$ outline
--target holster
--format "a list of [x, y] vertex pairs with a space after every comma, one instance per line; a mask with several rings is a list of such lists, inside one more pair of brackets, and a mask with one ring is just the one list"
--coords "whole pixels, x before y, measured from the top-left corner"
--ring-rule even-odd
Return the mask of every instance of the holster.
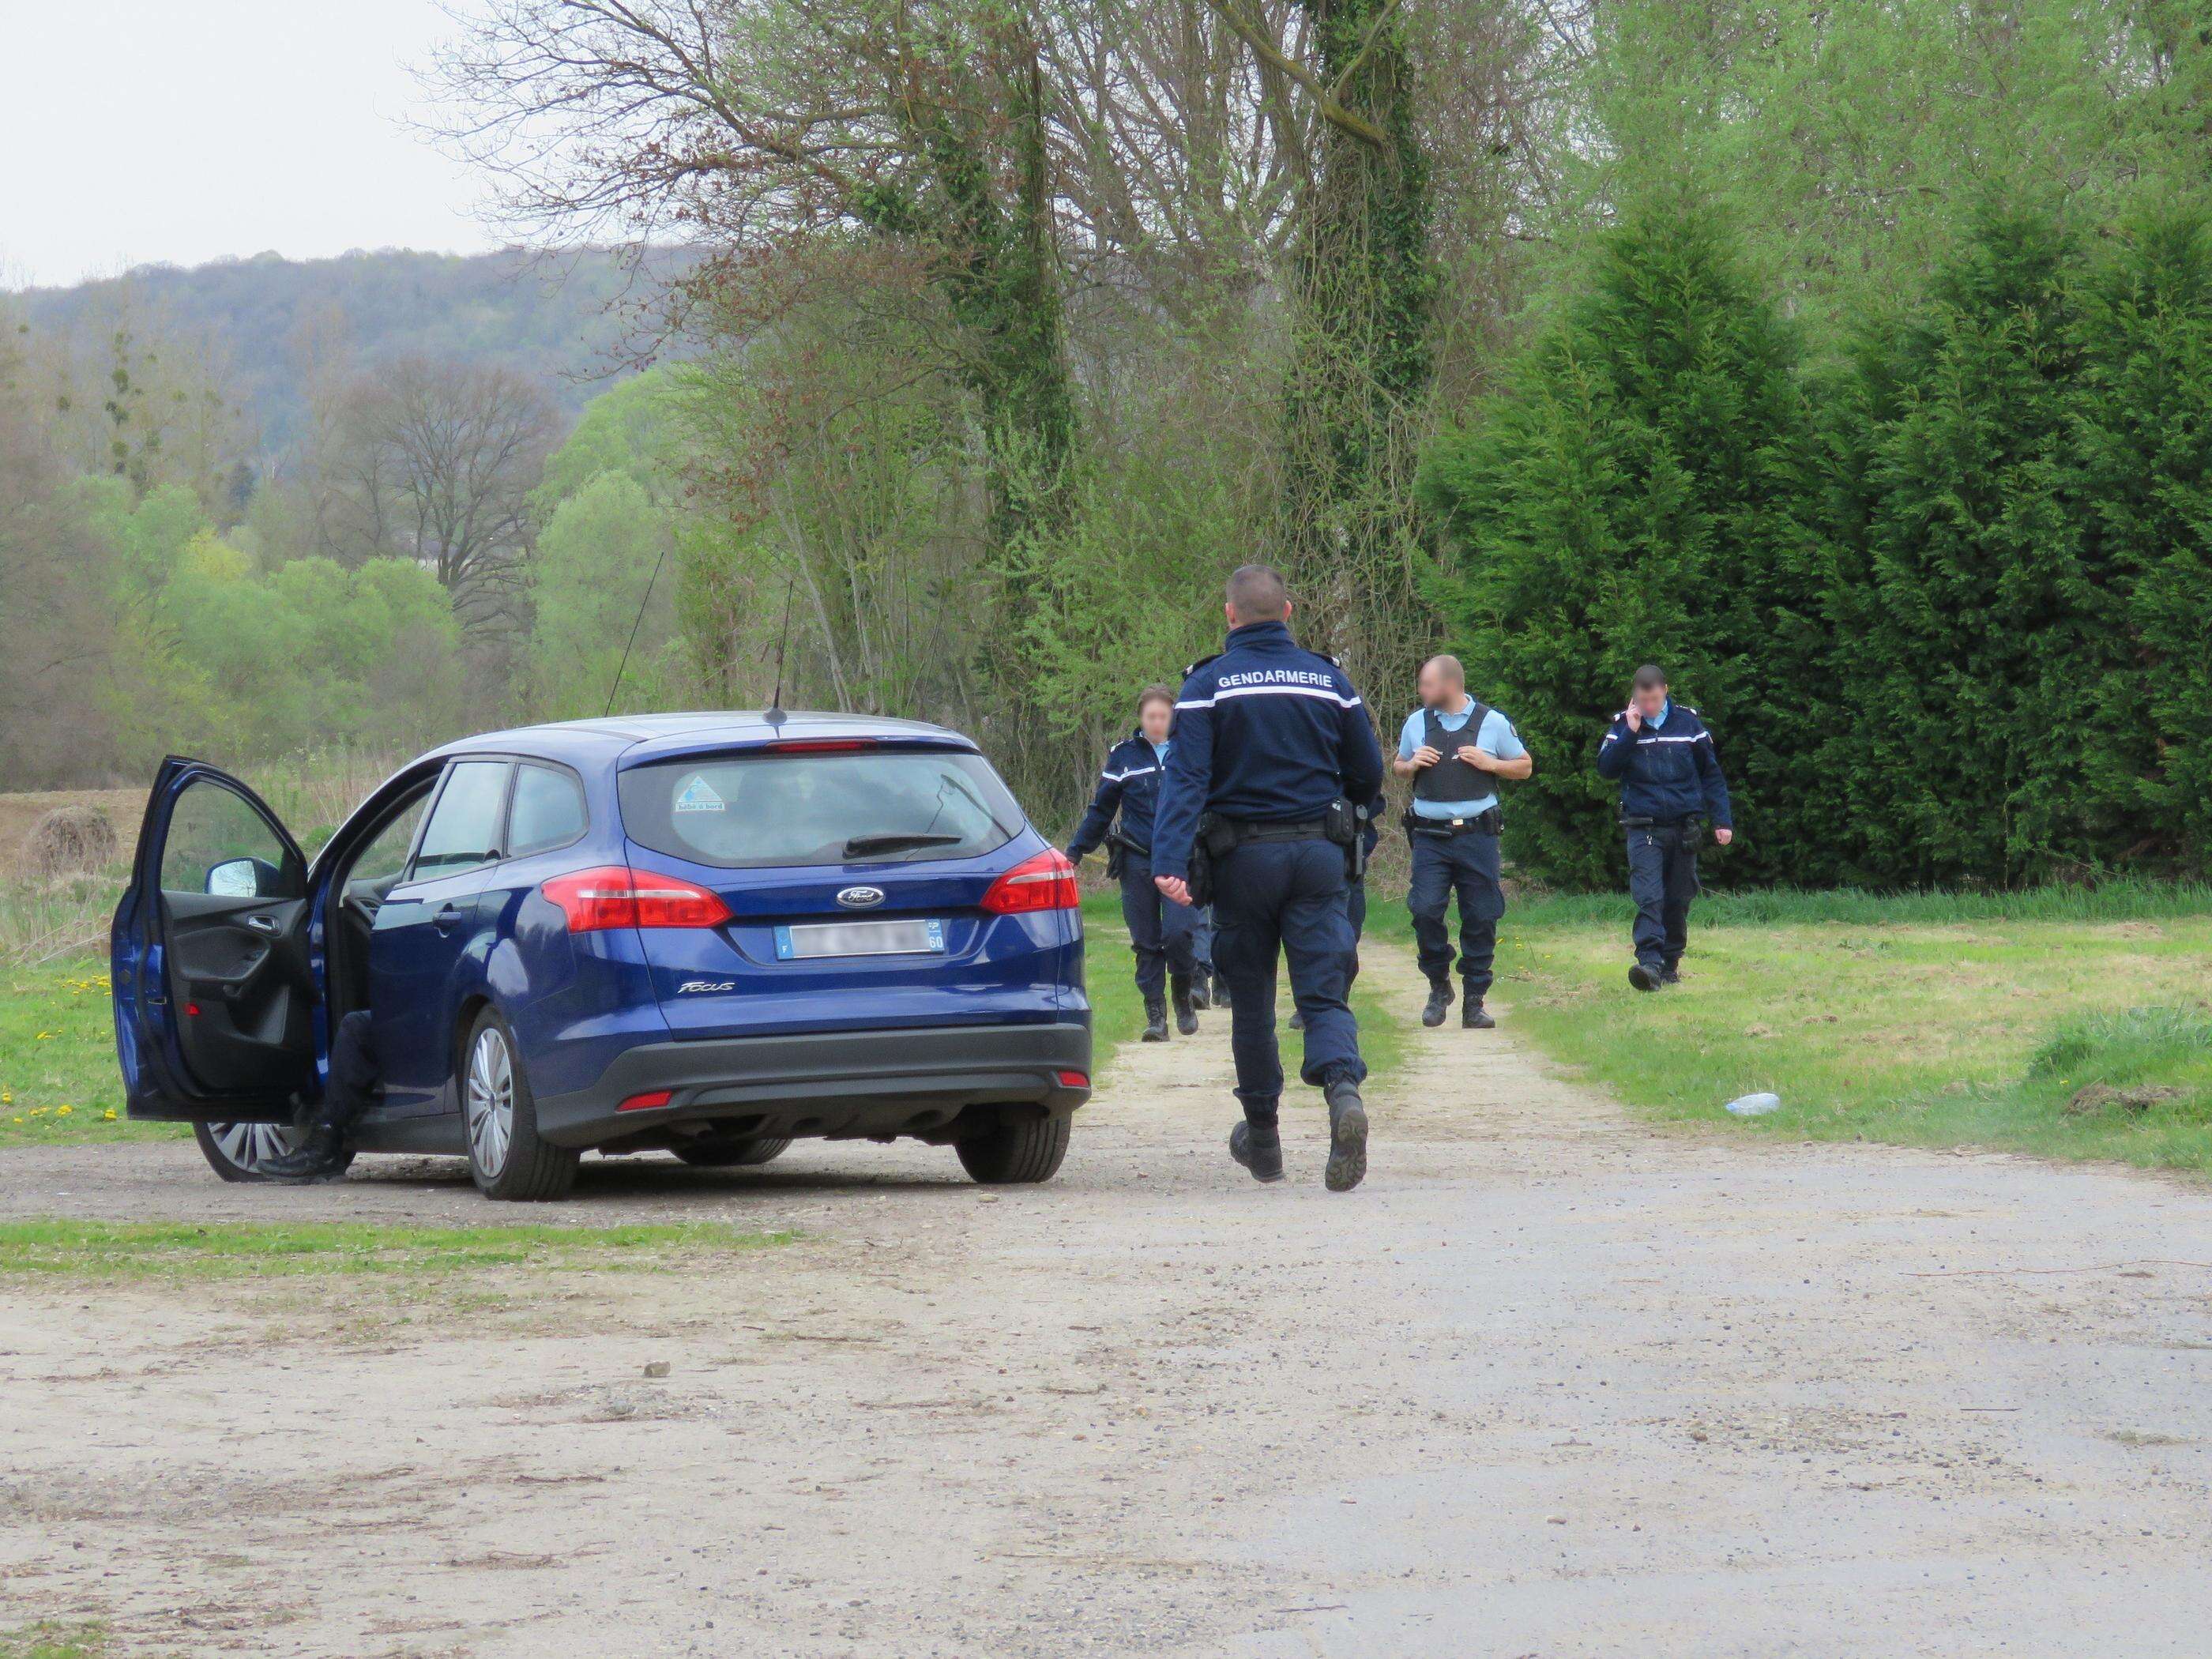
[[1238, 839], [1236, 825], [1210, 811], [1201, 813], [1197, 823], [1189, 859], [1187, 883], [1194, 907], [1203, 908], [1212, 902], [1217, 861], [1234, 849]]
[[1118, 881], [1123, 874], [1128, 857], [1133, 854], [1140, 858], [1150, 859], [1150, 848], [1133, 841], [1118, 823], [1108, 833], [1106, 842], [1108, 854], [1106, 870], [1109, 878]]
[[1344, 849], [1347, 881], [1358, 881], [1364, 874], [1366, 862], [1364, 829], [1368, 809], [1356, 806], [1341, 796], [1330, 803], [1323, 819], [1325, 838]]

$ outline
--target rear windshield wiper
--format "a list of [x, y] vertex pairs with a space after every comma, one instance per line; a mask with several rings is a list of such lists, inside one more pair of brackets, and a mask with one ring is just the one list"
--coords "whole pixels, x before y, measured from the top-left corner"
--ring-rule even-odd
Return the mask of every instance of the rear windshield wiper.
[[966, 838], [959, 835], [917, 832], [891, 832], [854, 836], [844, 844], [843, 855], [848, 858], [865, 854], [887, 852], [957, 844]]

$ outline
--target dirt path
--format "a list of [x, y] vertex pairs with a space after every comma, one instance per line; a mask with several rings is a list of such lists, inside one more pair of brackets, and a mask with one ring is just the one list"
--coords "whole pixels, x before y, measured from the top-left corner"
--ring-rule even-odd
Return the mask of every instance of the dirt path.
[[[712, 1176], [658, 1161], [592, 1166], [561, 1218], [599, 1222], [684, 1216], [804, 1229], [807, 1239], [738, 1269], [331, 1294], [328, 1287], [9, 1288], [0, 1299], [0, 1625], [38, 1616], [108, 1619], [125, 1655], [813, 1656], [1620, 1656], [2201, 1654], [2212, 1601], [2212, 1194], [2153, 1178], [2019, 1160], [1655, 1134], [1540, 1068], [1512, 1039], [1495, 1034], [1419, 1033], [1407, 1068], [1375, 1098], [1374, 1174], [1348, 1199], [1322, 1191], [1320, 1112], [1309, 1097], [1291, 1115], [1291, 1184], [1261, 1190], [1226, 1162], [1225, 1030], [1126, 1054], [1051, 1188], [993, 1194], [959, 1182], [950, 1154], [915, 1147], [802, 1147], [766, 1171]], [[136, 1145], [0, 1158], [0, 1210], [15, 1215], [488, 1217], [451, 1166], [377, 1164], [336, 1189], [221, 1188], [187, 1148]], [[1411, 971], [1377, 959], [1370, 969], [1412, 1003]]]

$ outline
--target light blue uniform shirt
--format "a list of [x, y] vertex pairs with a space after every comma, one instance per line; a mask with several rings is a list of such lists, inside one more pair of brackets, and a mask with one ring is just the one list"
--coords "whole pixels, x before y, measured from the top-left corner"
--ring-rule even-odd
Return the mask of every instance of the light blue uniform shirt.
[[[1475, 740], [1475, 746], [1506, 762], [1519, 758], [1527, 752], [1508, 719], [1495, 708], [1488, 710]], [[1437, 818], [1468, 817], [1478, 815], [1498, 803], [1495, 790], [1464, 801], [1441, 801], [1414, 798], [1411, 805], [1416, 816]], [[1426, 710], [1417, 708], [1408, 717], [1402, 729], [1397, 757], [1409, 762], [1425, 740]], [[1458, 732], [1465, 726], [1474, 706], [1471, 696], [1457, 713], [1440, 713], [1437, 719], [1447, 732]]]

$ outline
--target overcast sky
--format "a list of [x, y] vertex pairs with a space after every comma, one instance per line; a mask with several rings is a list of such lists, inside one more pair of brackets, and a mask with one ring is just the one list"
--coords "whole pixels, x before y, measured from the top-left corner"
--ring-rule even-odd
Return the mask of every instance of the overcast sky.
[[0, 287], [69, 283], [154, 261], [188, 264], [271, 250], [295, 258], [332, 255], [359, 246], [473, 252], [495, 244], [475, 218], [483, 184], [404, 125], [424, 101], [410, 71], [455, 26], [432, 0], [67, 0], [45, 4], [0, 3]]

